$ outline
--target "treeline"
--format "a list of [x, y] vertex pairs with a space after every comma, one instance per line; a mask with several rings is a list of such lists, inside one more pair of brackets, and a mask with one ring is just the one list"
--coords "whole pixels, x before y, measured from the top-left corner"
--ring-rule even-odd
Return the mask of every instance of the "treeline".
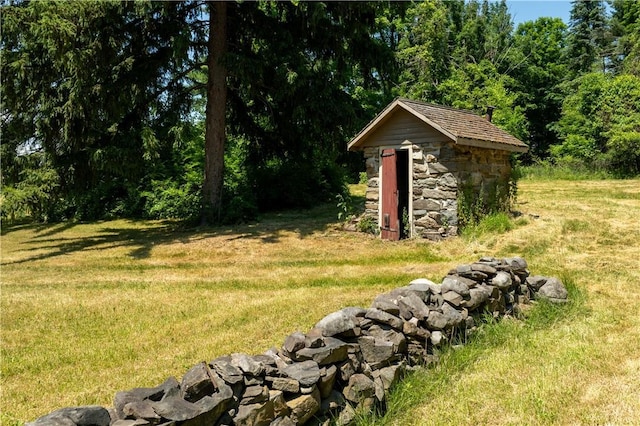
[[105, 2], [17, 1], [4, 4], [1, 11], [2, 137], [2, 219], [62, 220], [119, 217], [176, 218], [214, 223], [246, 220], [265, 210], [307, 206], [330, 199], [363, 169], [362, 157], [344, 152], [348, 140], [394, 97], [401, 96], [483, 112], [487, 105], [497, 106], [493, 121], [530, 145], [530, 153], [519, 160], [526, 164], [542, 161], [597, 170], [621, 177], [640, 175], [640, 3], [632, 0], [594, 1], [573, 1], [569, 26], [557, 18], [543, 18], [514, 27], [506, 2], [432, 0], [414, 3], [394, 2]]

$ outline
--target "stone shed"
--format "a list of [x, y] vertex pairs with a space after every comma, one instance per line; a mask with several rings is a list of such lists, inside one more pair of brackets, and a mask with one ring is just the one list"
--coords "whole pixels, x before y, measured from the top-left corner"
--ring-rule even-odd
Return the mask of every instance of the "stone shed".
[[488, 108], [486, 117], [467, 111], [401, 98], [397, 98], [382, 111], [349, 142], [347, 150], [364, 152], [368, 182], [365, 214], [377, 222], [383, 239], [395, 240], [410, 237], [421, 237], [435, 239], [457, 234], [458, 220], [458, 204], [462, 194], [485, 198], [507, 193], [511, 174], [511, 153], [529, 151], [526, 144], [491, 123], [492, 108]]

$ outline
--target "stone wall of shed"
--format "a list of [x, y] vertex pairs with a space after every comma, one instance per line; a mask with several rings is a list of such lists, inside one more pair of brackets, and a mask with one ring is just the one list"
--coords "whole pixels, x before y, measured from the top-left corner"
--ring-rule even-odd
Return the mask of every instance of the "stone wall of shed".
[[[485, 199], [496, 196], [496, 191], [504, 196], [508, 195], [508, 186], [511, 173], [510, 152], [504, 151], [456, 145], [446, 142], [430, 142], [430, 144], [412, 145], [413, 185], [413, 236], [437, 240], [451, 236], [457, 235], [459, 222], [458, 217], [458, 202], [463, 191], [475, 197], [482, 195]], [[378, 147], [365, 148], [367, 176], [367, 187], [365, 207], [365, 214], [377, 223], [379, 210], [380, 158]]]
[[[413, 236], [431, 239], [439, 239], [456, 235], [458, 230], [458, 200], [462, 190], [470, 191], [475, 197], [481, 194], [486, 198], [495, 195], [496, 188], [504, 194], [508, 194], [508, 184], [511, 173], [510, 152], [457, 145], [447, 142], [431, 142], [428, 144], [412, 145], [413, 209], [412, 213], [413, 227]], [[379, 172], [380, 160], [378, 147], [369, 147], [364, 149], [368, 186], [366, 193], [365, 215], [378, 222], [380, 177]]]
[[364, 154], [366, 161], [366, 171], [368, 180], [367, 185], [365, 208], [365, 216], [369, 217], [377, 223], [378, 222], [379, 200], [379, 185], [380, 181], [379, 172], [380, 160], [378, 147], [368, 147], [364, 149]]
[[416, 145], [412, 146], [413, 172], [413, 235], [430, 239], [438, 239], [457, 234], [457, 201], [458, 181], [455, 175], [446, 165], [441, 162], [441, 153], [447, 147], [445, 142], [437, 142], [426, 145]]

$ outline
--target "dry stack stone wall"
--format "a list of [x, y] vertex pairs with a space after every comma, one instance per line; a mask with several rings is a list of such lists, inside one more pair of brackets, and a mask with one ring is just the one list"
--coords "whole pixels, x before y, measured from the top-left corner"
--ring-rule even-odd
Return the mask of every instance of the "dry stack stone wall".
[[62, 426], [125, 426], [170, 425], [195, 426], [230, 425], [264, 426], [325, 425], [335, 418], [342, 426], [352, 423], [356, 411], [382, 407], [390, 389], [409, 371], [437, 361], [439, 349], [455, 336], [469, 334], [475, 330], [482, 315], [488, 312], [497, 317], [518, 314], [520, 304], [541, 297], [560, 303], [567, 301], [567, 291], [559, 279], [530, 275], [523, 258], [482, 258], [478, 262], [457, 266], [438, 284], [425, 279], [416, 279], [408, 285], [378, 296], [369, 308], [348, 307], [323, 317], [308, 333], [295, 332], [288, 336], [280, 348], [273, 348], [260, 355], [234, 354], [199, 363], [188, 370], [180, 381], [172, 377], [155, 388], [137, 388], [116, 393], [112, 409], [95, 406], [63, 408], [38, 419], [27, 426], [57, 425]]

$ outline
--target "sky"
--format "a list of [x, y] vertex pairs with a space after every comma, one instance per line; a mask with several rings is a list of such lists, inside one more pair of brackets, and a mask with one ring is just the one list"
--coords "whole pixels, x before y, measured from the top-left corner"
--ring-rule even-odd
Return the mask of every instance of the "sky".
[[540, 17], [560, 17], [568, 26], [570, 16], [571, 4], [571, 0], [507, 0], [507, 5], [514, 22], [514, 27], [521, 23], [526, 21], [535, 20]]

